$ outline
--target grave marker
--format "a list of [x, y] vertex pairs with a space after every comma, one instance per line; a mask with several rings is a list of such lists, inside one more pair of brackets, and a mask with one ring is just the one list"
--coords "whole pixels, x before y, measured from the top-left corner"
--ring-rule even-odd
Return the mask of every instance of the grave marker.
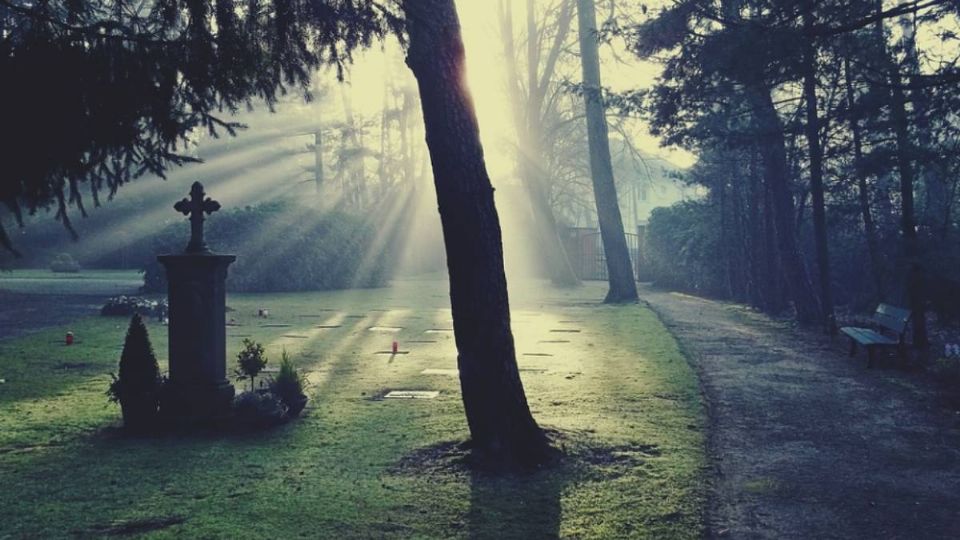
[[440, 392], [438, 391], [410, 390], [395, 390], [387, 393], [384, 397], [386, 399], [433, 399], [439, 396]]
[[158, 261], [165, 267], [168, 279], [169, 325], [168, 345], [169, 349], [169, 382], [166, 386], [160, 404], [161, 414], [179, 421], [216, 418], [229, 413], [235, 390], [226, 377], [226, 323], [225, 282], [228, 266], [237, 258], [233, 255], [219, 255], [212, 252], [204, 241], [203, 229], [204, 215], [220, 210], [220, 204], [206, 197], [202, 184], [195, 182], [192, 186], [189, 199], [183, 199], [174, 206], [177, 211], [189, 216], [191, 227], [191, 237], [184, 253], [158, 256]]
[[435, 375], [452, 376], [454, 377], [459, 376], [459, 369], [429, 368], [422, 370], [420, 374], [427, 375]]

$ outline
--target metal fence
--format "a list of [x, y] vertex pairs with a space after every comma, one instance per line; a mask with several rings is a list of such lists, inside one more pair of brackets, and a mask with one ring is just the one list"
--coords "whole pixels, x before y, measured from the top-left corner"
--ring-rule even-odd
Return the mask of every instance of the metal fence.
[[[569, 228], [565, 239], [566, 249], [572, 265], [579, 278], [583, 280], [607, 280], [608, 276], [606, 261], [602, 239], [600, 234], [596, 229], [580, 228]], [[640, 276], [640, 236], [632, 233], [625, 233], [626, 240], [635, 279]]]

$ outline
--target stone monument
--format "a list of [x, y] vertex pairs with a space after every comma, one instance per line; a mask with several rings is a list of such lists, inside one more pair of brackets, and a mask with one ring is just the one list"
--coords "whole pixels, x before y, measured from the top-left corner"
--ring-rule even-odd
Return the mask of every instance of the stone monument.
[[160, 411], [163, 416], [177, 421], [191, 421], [216, 419], [229, 414], [235, 390], [226, 377], [226, 350], [225, 283], [228, 267], [237, 257], [212, 253], [204, 240], [203, 225], [206, 216], [220, 209], [220, 204], [206, 196], [202, 184], [195, 182], [188, 197], [174, 205], [175, 210], [188, 216], [191, 223], [191, 238], [183, 254], [159, 255], [158, 260], [166, 269], [168, 285], [169, 349], [169, 379], [160, 401]]

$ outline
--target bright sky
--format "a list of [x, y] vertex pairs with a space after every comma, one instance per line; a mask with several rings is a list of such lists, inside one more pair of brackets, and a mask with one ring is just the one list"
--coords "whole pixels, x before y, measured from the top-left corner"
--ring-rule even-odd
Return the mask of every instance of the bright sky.
[[[457, 0], [467, 57], [468, 81], [477, 110], [488, 169], [492, 177], [511, 173], [514, 167], [512, 154], [505, 149], [512, 147], [514, 131], [509, 104], [506, 97], [505, 73], [497, 17], [497, 0]], [[406, 78], [413, 83], [412, 74], [401, 64], [385, 62], [379, 47], [358, 57], [349, 76], [351, 95], [356, 109], [371, 116], [381, 109], [384, 76]], [[625, 64], [614, 59], [612, 52], [607, 50], [603, 61], [602, 72], [603, 84], [617, 90], [651, 86], [659, 68], [654, 65], [637, 61], [628, 53], [619, 52], [619, 60], [630, 60], [632, 64]], [[652, 155], [659, 155], [680, 166], [690, 166], [696, 158], [687, 152], [660, 148], [658, 140], [646, 133], [645, 129], [637, 129], [633, 142], [641, 150]], [[524, 20], [524, 2], [514, 2], [514, 23], [520, 25]], [[387, 54], [397, 57], [401, 54], [395, 41], [391, 40], [386, 48]], [[571, 44], [576, 41], [576, 19], [570, 34]]]

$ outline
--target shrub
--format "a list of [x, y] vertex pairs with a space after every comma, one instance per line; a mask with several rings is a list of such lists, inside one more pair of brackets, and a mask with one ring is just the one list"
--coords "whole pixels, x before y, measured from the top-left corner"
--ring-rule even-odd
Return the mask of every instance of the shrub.
[[723, 294], [726, 270], [719, 242], [720, 219], [716, 207], [704, 201], [686, 201], [667, 207], [657, 208], [652, 211], [647, 227], [642, 259], [646, 262], [645, 275], [659, 285], [704, 294], [716, 295]]
[[75, 273], [79, 272], [80, 268], [79, 264], [74, 260], [70, 254], [66, 253], [61, 253], [54, 258], [50, 265], [51, 272], [62, 273]]
[[118, 402], [121, 406], [125, 427], [132, 430], [142, 430], [150, 428], [156, 419], [160, 389], [162, 382], [158, 364], [145, 326], [139, 314], [134, 314], [129, 326], [119, 364], [119, 377], [112, 374], [113, 380], [108, 389], [107, 394], [111, 402]]
[[287, 407], [282, 401], [270, 392], [261, 392], [251, 391], [239, 394], [234, 400], [234, 412], [239, 421], [254, 427], [267, 427], [279, 424], [287, 419]]
[[166, 299], [155, 301], [141, 297], [121, 295], [109, 298], [102, 307], [100, 312], [102, 316], [129, 316], [135, 313], [145, 316], [151, 316], [165, 314], [168, 308]]
[[271, 392], [279, 398], [288, 408], [288, 414], [291, 416], [297, 416], [305, 406], [307, 399], [304, 393], [305, 382], [302, 376], [294, 366], [285, 349], [282, 353], [280, 366], [278, 374], [271, 383]]
[[264, 348], [261, 344], [246, 338], [243, 341], [244, 348], [238, 354], [238, 368], [236, 372], [239, 380], [250, 379], [251, 391], [254, 390], [254, 384], [255, 378], [263, 369], [267, 365], [268, 360], [264, 353]]

